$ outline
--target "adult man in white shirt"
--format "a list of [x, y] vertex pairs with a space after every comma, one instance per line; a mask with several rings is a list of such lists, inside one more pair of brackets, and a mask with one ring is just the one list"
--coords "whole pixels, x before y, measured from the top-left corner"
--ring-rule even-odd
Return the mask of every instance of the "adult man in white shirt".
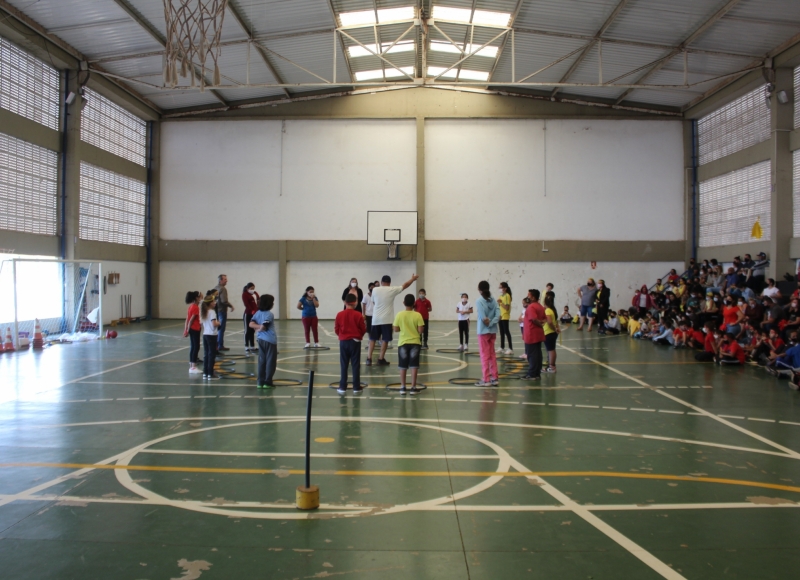
[[420, 277], [414, 273], [410, 279], [401, 286], [391, 286], [391, 278], [387, 274], [382, 277], [380, 286], [374, 288], [372, 292], [373, 311], [372, 318], [372, 325], [369, 338], [369, 348], [366, 366], [372, 365], [372, 357], [376, 340], [382, 340], [379, 358], [376, 364], [384, 366], [389, 364], [385, 359], [385, 355], [388, 344], [392, 339], [392, 326], [394, 319], [394, 298], [416, 281]]

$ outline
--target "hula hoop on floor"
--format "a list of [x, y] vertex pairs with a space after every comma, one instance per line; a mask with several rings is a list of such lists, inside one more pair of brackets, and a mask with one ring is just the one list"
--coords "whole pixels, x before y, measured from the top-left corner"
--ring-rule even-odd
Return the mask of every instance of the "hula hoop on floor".
[[462, 377], [460, 378], [452, 378], [447, 381], [451, 384], [463, 386], [475, 386], [475, 383], [483, 380], [479, 378], [466, 378]]
[[221, 368], [219, 368], [215, 366], [214, 371], [214, 373], [220, 376], [224, 376], [229, 375], [235, 373], [235, 371]]
[[[339, 385], [339, 382], [333, 382], [328, 385], [328, 387], [334, 389], [338, 389]], [[367, 388], [369, 384], [360, 381], [360, 385], [362, 389]], [[354, 386], [354, 384], [352, 381], [348, 381], [346, 386]]]
[[437, 349], [436, 351], [437, 353], [450, 354], [460, 354], [464, 351], [462, 351], [458, 349], [442, 348], [444, 349]]
[[331, 350], [330, 347], [324, 346], [320, 346], [318, 347], [310, 347], [306, 348], [304, 347], [303, 351], [326, 351]]
[[231, 355], [218, 353], [216, 356], [216, 359], [221, 360], [243, 360], [251, 357], [247, 355], [241, 354], [233, 354]]
[[469, 352], [469, 351], [465, 353], [466, 355], [467, 356], [480, 357], [480, 352], [474, 352], [476, 351]]
[[294, 379], [278, 378], [280, 379], [273, 379], [272, 384], [276, 387], [280, 387], [299, 386], [304, 384], [300, 380]]
[[[400, 392], [401, 383], [390, 383], [385, 386], [385, 390], [395, 392]], [[421, 383], [417, 383], [416, 387], [418, 391], [422, 391], [428, 389], [427, 385]], [[406, 391], [410, 391], [410, 387], [407, 387]]]
[[500, 379], [520, 379], [522, 374], [518, 373], [504, 372], [499, 372], [497, 378]]
[[215, 366], [219, 365], [220, 366], [235, 366], [236, 362], [236, 361], [224, 359], [220, 359], [222, 360], [215, 360]]
[[228, 372], [224, 373], [220, 373], [220, 376], [224, 379], [255, 379], [255, 375], [250, 373], [232, 372]]

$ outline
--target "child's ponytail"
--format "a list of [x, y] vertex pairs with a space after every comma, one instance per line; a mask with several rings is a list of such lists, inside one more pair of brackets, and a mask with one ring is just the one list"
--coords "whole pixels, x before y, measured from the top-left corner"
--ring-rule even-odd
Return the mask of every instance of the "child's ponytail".
[[483, 298], [487, 300], [491, 299], [490, 284], [486, 281], [481, 281], [478, 286], [478, 289]]

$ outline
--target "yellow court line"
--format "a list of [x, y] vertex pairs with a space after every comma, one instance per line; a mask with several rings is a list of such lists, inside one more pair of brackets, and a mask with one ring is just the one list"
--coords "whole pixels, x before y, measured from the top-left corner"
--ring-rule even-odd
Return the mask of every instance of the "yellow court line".
[[[709, 477], [699, 477], [664, 474], [652, 474], [617, 472], [579, 471], [529, 472], [461, 471], [376, 471], [354, 470], [312, 470], [311, 475], [416, 477], [544, 477], [598, 477], [711, 483], [771, 489], [800, 493], [800, 487], [752, 481]], [[264, 475], [276, 473], [280, 474], [305, 475], [305, 470], [222, 468], [198, 467], [163, 466], [73, 463], [0, 463], [0, 468], [25, 467], [37, 467], [79, 469], [94, 469], [194, 473], [252, 474]]]

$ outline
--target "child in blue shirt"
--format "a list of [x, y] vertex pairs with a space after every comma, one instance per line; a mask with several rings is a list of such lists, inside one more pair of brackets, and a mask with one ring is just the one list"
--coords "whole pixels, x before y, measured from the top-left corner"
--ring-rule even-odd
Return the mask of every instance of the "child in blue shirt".
[[274, 305], [274, 299], [272, 295], [265, 294], [259, 298], [259, 310], [253, 315], [249, 326], [257, 331], [258, 355], [258, 370], [257, 385], [259, 389], [274, 388], [272, 383], [277, 363], [277, 336], [274, 321], [274, 316], [271, 311]]

